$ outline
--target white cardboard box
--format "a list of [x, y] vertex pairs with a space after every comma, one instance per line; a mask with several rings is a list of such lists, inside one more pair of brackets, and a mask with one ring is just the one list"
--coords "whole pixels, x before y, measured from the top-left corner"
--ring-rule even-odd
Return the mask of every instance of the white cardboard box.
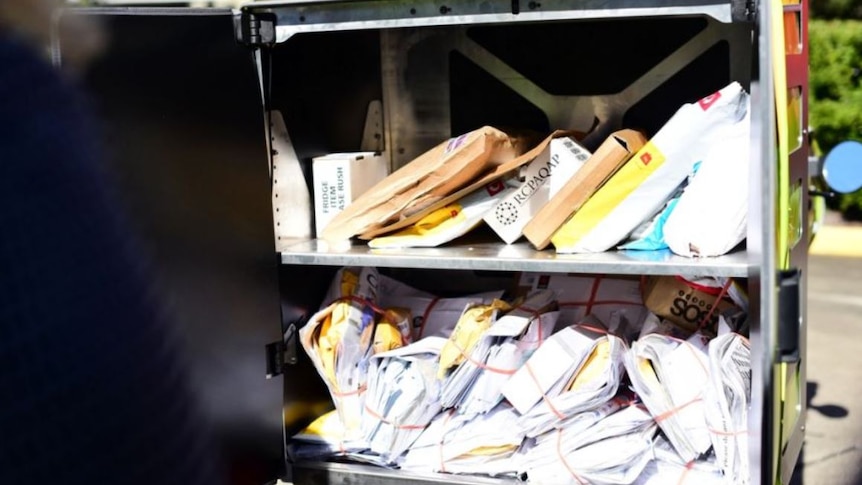
[[334, 217], [359, 196], [388, 175], [388, 167], [385, 157], [381, 154], [376, 154], [372, 152], [354, 152], [352, 153], [334, 153], [312, 159], [313, 194], [314, 198], [315, 222], [315, 233], [319, 236], [324, 228]]
[[584, 164], [591, 154], [574, 140], [568, 137], [554, 138], [545, 150], [529, 163], [523, 171], [524, 181], [518, 189], [497, 204], [484, 218], [485, 222], [508, 244], [515, 242], [522, 234], [523, 229], [533, 216], [550, 200], [551, 196], [571, 178]]

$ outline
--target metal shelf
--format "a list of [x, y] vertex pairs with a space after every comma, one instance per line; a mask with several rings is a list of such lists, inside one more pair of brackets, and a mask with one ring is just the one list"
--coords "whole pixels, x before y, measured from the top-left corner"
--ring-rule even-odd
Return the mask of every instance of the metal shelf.
[[268, 12], [275, 15], [276, 42], [283, 42], [297, 33], [371, 29], [485, 24], [590, 19], [631, 18], [685, 16], [708, 16], [725, 23], [751, 20], [742, 0], [503, 0], [488, 0], [481, 2], [470, 0], [302, 0], [286, 2], [282, 0], [249, 3], [245, 9], [252, 12]]
[[586, 273], [666, 275], [703, 275], [733, 277], [747, 277], [749, 269], [747, 253], [742, 249], [721, 257], [693, 259], [675, 255], [668, 251], [614, 251], [590, 254], [557, 254], [552, 250], [536, 251], [526, 242], [510, 245], [495, 242], [465, 243], [456, 243], [437, 248], [372, 249], [363, 244], [347, 244], [343, 247], [333, 247], [320, 239], [283, 244], [281, 254], [281, 263], [287, 265], [365, 266], [436, 269]]
[[293, 482], [301, 484], [332, 485], [349, 485], [354, 484], [375, 485], [402, 485], [407, 482], [413, 485], [448, 485], [455, 483], [466, 485], [510, 485], [524, 483], [514, 479], [496, 478], [473, 476], [429, 473], [421, 474], [367, 465], [318, 462], [302, 462], [293, 464]]

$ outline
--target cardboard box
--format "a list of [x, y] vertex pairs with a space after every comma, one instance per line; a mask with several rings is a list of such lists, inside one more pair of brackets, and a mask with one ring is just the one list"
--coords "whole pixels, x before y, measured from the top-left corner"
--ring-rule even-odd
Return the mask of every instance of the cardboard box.
[[521, 237], [524, 227], [543, 206], [550, 200], [552, 187], [560, 188], [581, 168], [589, 157], [589, 152], [570, 137], [562, 137], [551, 140], [547, 147], [531, 162], [526, 167], [523, 172], [523, 182], [514, 192], [498, 202], [496, 206], [484, 216], [484, 220], [507, 244], [511, 244]]
[[356, 199], [374, 185], [387, 176], [388, 172], [387, 162], [382, 155], [371, 152], [357, 152], [355, 153], [335, 153], [312, 159], [312, 166], [315, 224], [315, 231], [318, 236], [322, 234], [324, 229], [330, 221]]
[[[648, 309], [660, 317], [670, 321], [688, 332], [693, 332], [701, 328], [707, 335], [715, 335], [719, 315], [729, 311], [739, 311], [738, 307], [726, 299], [718, 300], [719, 288], [711, 288], [703, 287], [677, 276], [654, 276], [647, 279], [644, 292], [644, 303]], [[717, 306], [706, 323], [704, 324], [705, 317], [710, 314], [713, 306]]]
[[545, 149], [552, 139], [564, 136], [573, 136], [580, 139], [585, 135], [576, 132], [557, 130], [536, 146], [522, 154], [503, 163], [494, 165], [491, 169], [484, 172], [474, 179], [462, 185], [452, 193], [432, 203], [420, 211], [410, 215], [404, 215], [400, 221], [372, 226], [358, 236], [362, 239], [372, 239], [380, 235], [395, 231], [412, 225], [430, 213], [454, 202], [482, 187], [510, 173], [536, 158]]
[[577, 161], [576, 163], [567, 163], [563, 165], [559, 165], [555, 170], [555, 174], [549, 179], [548, 186], [548, 200], [554, 197], [567, 183], [585, 164], [593, 154], [572, 137], [558, 139], [552, 140], [551, 145], [551, 157], [558, 156], [564, 160], [570, 158]]
[[574, 213], [635, 153], [647, 142], [644, 136], [637, 131], [625, 129], [614, 133], [606, 139], [579, 170], [524, 227], [523, 232], [529, 241], [538, 249], [543, 249], [549, 245], [552, 236], [564, 223]]

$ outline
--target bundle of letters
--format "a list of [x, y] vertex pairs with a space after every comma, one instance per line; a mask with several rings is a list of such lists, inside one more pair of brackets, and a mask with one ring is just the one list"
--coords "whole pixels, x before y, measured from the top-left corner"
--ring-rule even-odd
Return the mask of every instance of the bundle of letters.
[[[288, 448], [294, 460], [347, 459], [418, 473], [486, 475], [543, 484], [748, 484], [747, 418], [751, 395], [750, 347], [745, 334], [747, 301], [733, 280], [707, 278], [654, 281], [644, 278], [523, 274], [511, 289], [442, 299], [391, 279], [373, 268], [344, 268], [338, 272], [321, 308], [300, 331], [300, 342], [329, 390], [335, 409], [294, 437]], [[684, 287], [696, 293], [706, 311], [694, 326], [662, 316], [667, 299], [657, 298], [657, 288], [685, 295]]]

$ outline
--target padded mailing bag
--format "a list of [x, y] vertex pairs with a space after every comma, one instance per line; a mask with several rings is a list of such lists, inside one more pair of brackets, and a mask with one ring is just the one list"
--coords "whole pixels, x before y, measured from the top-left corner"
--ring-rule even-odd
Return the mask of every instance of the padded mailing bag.
[[749, 182], [750, 121], [747, 115], [743, 120], [727, 128], [719, 143], [713, 143], [713, 148], [704, 158], [701, 168], [683, 193], [675, 210], [669, 217], [664, 228], [665, 241], [674, 253], [686, 256], [717, 256], [727, 253], [746, 237]]
[[735, 82], [695, 103], [683, 105], [646, 145], [639, 151], [554, 234], [552, 241], [558, 253], [600, 252], [607, 250], [623, 240], [644, 221], [659, 211], [714, 143], [721, 143], [719, 135], [726, 126], [737, 123], [746, 115], [748, 94]]

